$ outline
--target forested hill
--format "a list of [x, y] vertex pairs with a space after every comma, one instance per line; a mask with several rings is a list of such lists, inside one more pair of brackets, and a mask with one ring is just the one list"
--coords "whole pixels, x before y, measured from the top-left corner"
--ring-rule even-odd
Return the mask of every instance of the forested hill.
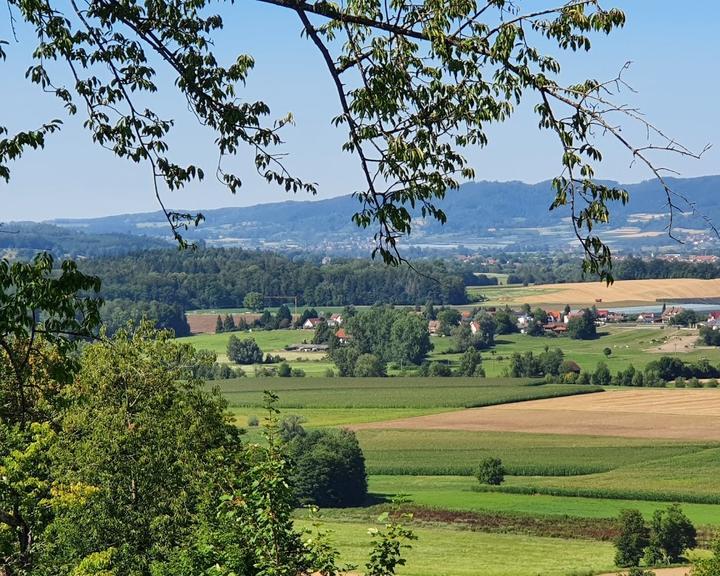
[[[300, 306], [396, 304], [423, 304], [430, 300], [437, 304], [463, 304], [467, 302], [464, 280], [458, 264], [437, 261], [416, 263], [417, 272], [407, 267], [394, 268], [364, 260], [352, 260], [320, 265], [306, 260], [296, 262], [285, 256], [257, 251], [204, 249], [198, 251], [152, 250], [122, 257], [86, 260], [79, 265], [83, 272], [99, 276], [102, 280], [102, 296], [107, 302], [103, 312], [107, 324], [114, 328], [131, 319], [138, 320], [145, 314], [158, 320], [161, 326], [174, 328], [178, 334], [183, 334], [184, 312], [190, 309], [242, 307], [245, 296], [251, 292], [258, 292], [267, 298], [267, 305], [276, 305], [283, 301], [271, 298], [281, 297], [291, 302], [296, 295]], [[471, 274], [473, 281], [479, 280]]]
[[[567, 210], [548, 211], [553, 198], [549, 181], [530, 185], [520, 182], [479, 182], [465, 184], [458, 190], [449, 192], [440, 205], [448, 215], [448, 222], [444, 227], [433, 221], [417, 220], [413, 233], [405, 243], [406, 248], [415, 250], [442, 245], [463, 245], [469, 248], [523, 250], [533, 251], [565, 249], [572, 239]], [[279, 250], [298, 248], [352, 255], [368, 255], [371, 231], [358, 229], [350, 219], [360, 206], [355, 198], [344, 196], [320, 201], [291, 201], [240, 208], [227, 208], [203, 211], [206, 221], [190, 237], [214, 246], [262, 247]], [[668, 223], [665, 194], [655, 180], [625, 186], [632, 198], [628, 206], [614, 206], [611, 223], [604, 231], [606, 239], [617, 249], [634, 252], [665, 247], [674, 251], [703, 250], [720, 246], [709, 230], [704, 217], [720, 224], [720, 204], [717, 199], [720, 188], [720, 175], [688, 179], [668, 179], [674, 190], [695, 203], [698, 213], [678, 213], [675, 218], [676, 236], [688, 241], [685, 246], [674, 243], [664, 232]], [[169, 234], [161, 214], [157, 212], [78, 220], [55, 220], [55, 224], [94, 233], [117, 233], [150, 235], [165, 237]], [[683, 203], [676, 197], [676, 203], [682, 207]]]
[[91, 257], [117, 256], [148, 249], [172, 246], [169, 238], [159, 238], [119, 233], [88, 233], [49, 224], [25, 223], [11, 223], [0, 226], [0, 257], [8, 257], [12, 259], [31, 259], [38, 251], [47, 251], [57, 258], [68, 258], [79, 259]]

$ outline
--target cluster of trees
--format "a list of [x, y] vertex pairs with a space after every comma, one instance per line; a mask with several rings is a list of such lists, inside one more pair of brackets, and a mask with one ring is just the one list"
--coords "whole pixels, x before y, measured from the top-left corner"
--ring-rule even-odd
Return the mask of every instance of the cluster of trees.
[[362, 260], [341, 261], [321, 265], [308, 260], [295, 261], [282, 255], [237, 249], [206, 249], [190, 251], [155, 250], [121, 257], [92, 259], [83, 262], [83, 271], [103, 277], [102, 295], [107, 299], [121, 298], [136, 301], [156, 301], [180, 305], [183, 310], [238, 307], [242, 305], [255, 310], [262, 310], [266, 297], [297, 296], [300, 305], [315, 306], [372, 305], [378, 303], [413, 305], [423, 305], [428, 299], [440, 304], [465, 304], [467, 300], [462, 275], [450, 273], [443, 261], [417, 262], [415, 266], [420, 274], [406, 267], [395, 268]]
[[562, 350], [558, 348], [551, 350], [546, 346], [544, 351], [537, 355], [530, 351], [521, 354], [517, 352], [512, 355], [510, 359], [509, 375], [512, 377], [528, 377], [559, 376], [570, 372], [572, 367], [569, 363], [564, 362], [564, 354]]
[[158, 329], [171, 329], [177, 337], [190, 335], [190, 328], [185, 315], [184, 309], [179, 304], [163, 302], [156, 300], [135, 300], [124, 298], [106, 300], [101, 310], [103, 324], [110, 335], [114, 334], [118, 329], [124, 328], [130, 324], [137, 325], [144, 320], [152, 321]]
[[[249, 322], [241, 315], [237, 322], [232, 314], [227, 314], [223, 317], [218, 315], [216, 320], [215, 333], [242, 331], [250, 329], [269, 330], [286, 329], [293, 325], [292, 314], [290, 310], [286, 304], [282, 304], [274, 315], [268, 310], [264, 311], [261, 316]], [[306, 308], [304, 315], [309, 312]], [[303, 325], [300, 322], [299, 326]]]
[[[6, 312], [0, 316], [0, 566], [2, 573], [35, 576], [54, 574], [153, 574], [157, 576], [187, 576], [211, 572], [254, 575], [335, 572], [336, 552], [323, 537], [308, 539], [293, 527], [291, 514], [298, 502], [298, 473], [280, 433], [274, 396], [268, 393], [266, 442], [246, 444], [227, 411], [227, 400], [196, 377], [199, 367], [209, 365], [213, 358], [144, 323], [133, 332], [121, 329], [111, 338], [100, 338], [78, 350], [79, 337], [94, 337], [100, 322], [97, 279], [81, 274], [72, 263], [64, 263], [59, 274], [52, 273], [52, 259], [44, 257], [30, 264], [0, 262], [0, 307]], [[308, 451], [318, 463], [339, 452], [353, 464], [352, 474], [362, 488], [364, 473], [356, 443], [344, 432], [333, 438], [314, 441], [294, 452], [298, 462]], [[412, 536], [392, 521], [375, 539], [368, 574], [393, 574], [400, 555], [399, 541]]]
[[377, 306], [344, 319], [343, 329], [349, 335], [346, 343], [333, 342], [330, 351], [330, 357], [336, 365], [340, 376], [383, 376], [386, 372], [386, 366], [390, 361], [406, 366], [421, 364], [432, 349], [426, 319], [421, 315], [387, 306]]
[[646, 566], [677, 563], [686, 550], [696, 547], [696, 529], [678, 504], [672, 504], [666, 510], [655, 510], [648, 526], [639, 510], [622, 510], [619, 519], [620, 529], [615, 541], [616, 550], [615, 561], [618, 566], [625, 567], [638, 566], [642, 560]]

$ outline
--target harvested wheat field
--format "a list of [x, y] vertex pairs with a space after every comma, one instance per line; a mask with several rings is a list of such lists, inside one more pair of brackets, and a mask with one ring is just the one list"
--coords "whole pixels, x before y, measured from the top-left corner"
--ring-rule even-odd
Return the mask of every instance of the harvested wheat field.
[[605, 307], [609, 304], [651, 304], [668, 300], [715, 298], [720, 297], [720, 279], [705, 280], [701, 279], [651, 279], [649, 280], [619, 280], [608, 286], [601, 282], [596, 282], [538, 285], [531, 287], [537, 291], [519, 298], [524, 302], [531, 304], [550, 303], [577, 305], [589, 305], [597, 303], [598, 307]]
[[439, 430], [497, 431], [556, 434], [720, 441], [720, 390], [697, 390], [640, 389], [625, 391], [614, 391], [576, 396], [522, 402], [395, 420], [357, 425], [354, 429], [416, 429]]

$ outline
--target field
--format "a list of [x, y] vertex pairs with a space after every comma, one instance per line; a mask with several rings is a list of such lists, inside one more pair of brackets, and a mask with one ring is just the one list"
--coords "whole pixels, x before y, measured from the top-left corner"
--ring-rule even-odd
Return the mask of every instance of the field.
[[[687, 362], [707, 358], [714, 364], [720, 363], [720, 350], [694, 347], [695, 332], [689, 330], [609, 326], [593, 341], [528, 337], [523, 335], [499, 336], [494, 350], [482, 352], [488, 378], [321, 378], [330, 361], [321, 354], [286, 353], [283, 347], [311, 339], [311, 332], [291, 330], [252, 333], [264, 352], [282, 355], [313, 378], [242, 378], [211, 382], [223, 392], [240, 426], [247, 426], [249, 417], [263, 418], [263, 391], [270, 388], [279, 395], [282, 413], [302, 416], [305, 427], [346, 426], [355, 429], [366, 459], [371, 497], [367, 508], [326, 511], [326, 528], [333, 530], [344, 561], [363, 564], [376, 504], [400, 495], [407, 500], [406, 508], [417, 516], [413, 526], [420, 536], [399, 575], [532, 574], [599, 574], [612, 572], [612, 537], [617, 528], [614, 520], [622, 509], [637, 508], [648, 519], [654, 511], [678, 500], [707, 543], [711, 531], [720, 530], [720, 389], [611, 389], [600, 393], [595, 387], [540, 384], [537, 380], [503, 378], [512, 352], [542, 352], [546, 346], [559, 347], [585, 370], [592, 370], [603, 359], [613, 372], [632, 365], [639, 369], [662, 354], [676, 355]], [[479, 461], [488, 456], [501, 458], [506, 469], [505, 483], [497, 487], [481, 486], [473, 475]], [[185, 340], [200, 348], [214, 350], [223, 362], [228, 334], [194, 336]], [[459, 355], [449, 353], [452, 339], [435, 337], [432, 359], [455, 364]], [[250, 429], [249, 442], [260, 438], [256, 429]]]
[[653, 280], [620, 280], [609, 286], [599, 282], [551, 284], [546, 285], [520, 286], [474, 287], [468, 290], [472, 294], [482, 294], [490, 300], [485, 304], [500, 305], [520, 305], [524, 303], [557, 307], [561, 308], [566, 304], [573, 306], [587, 306], [596, 304], [600, 307], [646, 305], [666, 301], [675, 301], [720, 298], [720, 279], [705, 280], [699, 279], [657, 279]]
[[[536, 576], [540, 574], [547, 576], [566, 576], [570, 574], [592, 574], [612, 569], [613, 548], [610, 543], [584, 540], [576, 540], [509, 534], [494, 534], [434, 526], [414, 528], [418, 539], [407, 553], [407, 565], [397, 572], [402, 576], [435, 576], [441, 575], [466, 576]], [[362, 567], [366, 561], [371, 538], [367, 528], [382, 527], [370, 522], [349, 522], [327, 521], [322, 527], [333, 532], [332, 540], [341, 552], [341, 561]], [[295, 521], [299, 527], [312, 528], [307, 521]]]
[[479, 379], [457, 378], [430, 379], [424, 378], [347, 378], [253, 379], [242, 378], [213, 382], [224, 394], [242, 426], [249, 415], [259, 415], [263, 402], [263, 391], [270, 388], [280, 396], [279, 407], [285, 411], [305, 417], [309, 426], [351, 424], [441, 412], [471, 406], [481, 406], [598, 391], [597, 387], [557, 385], [540, 385], [535, 381], [527, 379]]
[[649, 438], [720, 441], [720, 390], [643, 389], [607, 392], [586, 397], [548, 399], [456, 412], [391, 421], [365, 426], [389, 429], [497, 431], [536, 433], [571, 434]]

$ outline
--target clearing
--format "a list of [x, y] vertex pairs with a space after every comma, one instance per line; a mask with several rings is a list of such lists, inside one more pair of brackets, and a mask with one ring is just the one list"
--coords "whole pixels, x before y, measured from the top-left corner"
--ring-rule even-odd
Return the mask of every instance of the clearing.
[[703, 390], [639, 389], [608, 392], [572, 397], [538, 400], [403, 419], [355, 426], [356, 429], [416, 429], [439, 430], [501, 431], [554, 434], [577, 434], [639, 438], [653, 438], [720, 441], [720, 390]]

